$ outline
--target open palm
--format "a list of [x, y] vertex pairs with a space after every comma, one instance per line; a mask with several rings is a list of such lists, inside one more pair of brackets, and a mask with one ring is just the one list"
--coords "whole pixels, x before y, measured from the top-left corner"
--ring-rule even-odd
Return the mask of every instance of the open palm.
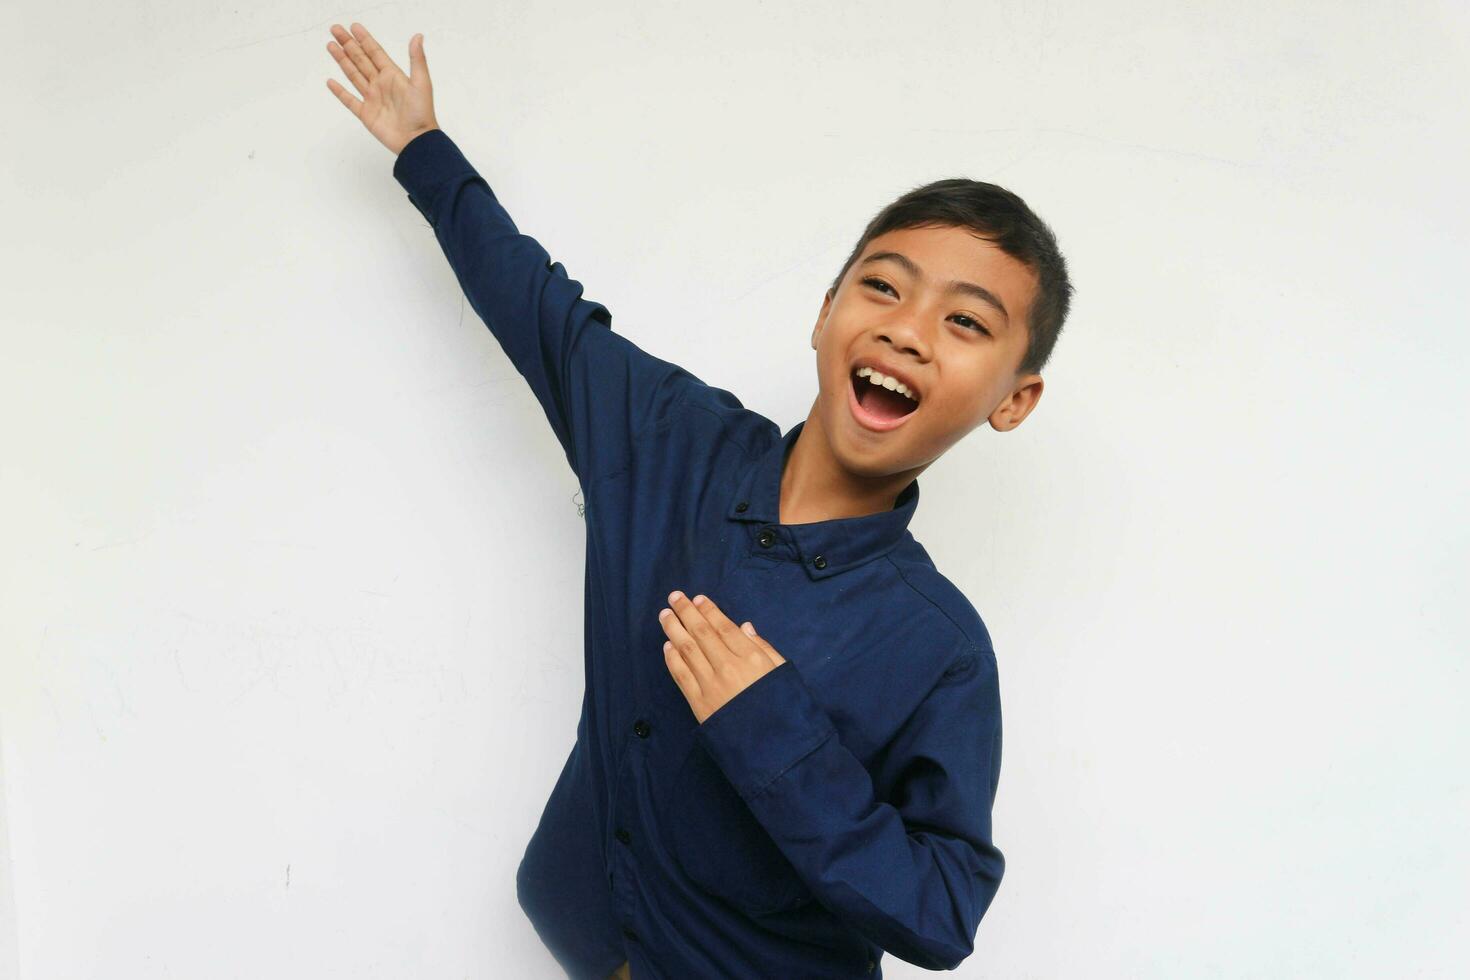
[[423, 34], [415, 34], [409, 45], [410, 74], [405, 75], [362, 24], [354, 22], [350, 33], [339, 24], [330, 26], [336, 42], [328, 42], [327, 49], [362, 98], [358, 98], [333, 79], [327, 80], [327, 86], [362, 123], [369, 132], [396, 155], [410, 140], [426, 131], [439, 128], [433, 109], [432, 86], [423, 49]]

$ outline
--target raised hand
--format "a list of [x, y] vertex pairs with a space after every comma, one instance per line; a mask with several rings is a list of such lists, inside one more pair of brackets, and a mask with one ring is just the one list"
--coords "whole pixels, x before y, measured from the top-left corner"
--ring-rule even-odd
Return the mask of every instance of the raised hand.
[[432, 86], [423, 50], [423, 34], [415, 34], [409, 45], [410, 75], [405, 75], [362, 24], [354, 22], [350, 33], [339, 24], [330, 26], [336, 42], [328, 42], [327, 49], [363, 98], [359, 100], [333, 79], [327, 80], [327, 86], [370, 132], [396, 156], [410, 140], [426, 131], [439, 128], [433, 109]]

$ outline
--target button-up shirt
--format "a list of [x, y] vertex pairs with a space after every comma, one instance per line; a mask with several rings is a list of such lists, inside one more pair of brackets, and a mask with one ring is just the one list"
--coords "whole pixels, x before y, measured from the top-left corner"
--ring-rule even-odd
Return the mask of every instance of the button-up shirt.
[[[784, 464], [805, 422], [785, 431], [727, 391], [645, 351], [611, 328], [611, 315], [536, 240], [520, 231], [492, 190], [449, 137], [437, 128], [413, 138], [395, 160], [394, 175], [432, 228], [463, 290], [541, 406], [583, 491], [586, 527], [585, 692], [576, 750], [562, 777], [585, 779], [593, 813], [587, 853], [602, 857], [595, 881], [607, 884], [611, 922], [595, 924], [623, 937], [632, 977], [643, 980], [715, 977], [873, 977], [883, 951], [928, 969], [952, 969], [971, 953], [980, 921], [996, 894], [1005, 866], [990, 825], [1003, 747], [997, 665], [983, 619], [907, 530], [920, 496], [917, 478], [883, 512], [802, 524], [781, 524], [778, 503]], [[736, 624], [747, 620], [785, 659], [699, 723], [667, 667], [659, 612], [674, 589], [707, 596]], [[570, 879], [564, 887], [565, 908], [582, 908]]]

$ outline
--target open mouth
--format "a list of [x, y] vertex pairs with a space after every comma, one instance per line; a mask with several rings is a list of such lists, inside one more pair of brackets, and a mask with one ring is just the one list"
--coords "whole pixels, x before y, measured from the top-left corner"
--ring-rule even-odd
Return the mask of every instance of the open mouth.
[[883, 384], [874, 384], [866, 369], [856, 369], [850, 376], [850, 386], [852, 397], [850, 404], [855, 418], [867, 428], [877, 431], [886, 431], [901, 425], [918, 407], [917, 401]]

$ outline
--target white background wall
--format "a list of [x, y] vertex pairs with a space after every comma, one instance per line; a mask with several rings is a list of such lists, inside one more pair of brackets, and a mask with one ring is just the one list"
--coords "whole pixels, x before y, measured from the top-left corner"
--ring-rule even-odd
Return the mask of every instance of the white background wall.
[[[581, 688], [582, 523], [576, 482], [530, 393], [464, 299], [432, 234], [391, 176], [392, 158], [330, 94], [329, 24], [363, 21], [406, 69], [408, 38], [423, 31], [441, 121], [513, 213], [614, 315], [614, 327], [790, 428], [816, 392], [809, 334], [825, 287], [872, 213], [914, 184], [960, 174], [1015, 189], [1056, 229], [1078, 291], [1037, 411], [1012, 434], [979, 429], [927, 472], [913, 532], [986, 618], [999, 657], [1007, 740], [995, 824], [1008, 873], [959, 976], [1008, 978], [1455, 977], [1470, 969], [1470, 742], [1466, 722], [1466, 422], [1470, 17], [1461, 3], [1237, 3], [387, 4], [364, 8], [272, 2], [226, 6], [173, 3], [22, 4], [7, 11], [0, 453], [0, 978], [554, 978], [560, 975], [515, 902], [514, 870], [573, 738]], [[927, 975], [888, 956], [889, 977]]]

